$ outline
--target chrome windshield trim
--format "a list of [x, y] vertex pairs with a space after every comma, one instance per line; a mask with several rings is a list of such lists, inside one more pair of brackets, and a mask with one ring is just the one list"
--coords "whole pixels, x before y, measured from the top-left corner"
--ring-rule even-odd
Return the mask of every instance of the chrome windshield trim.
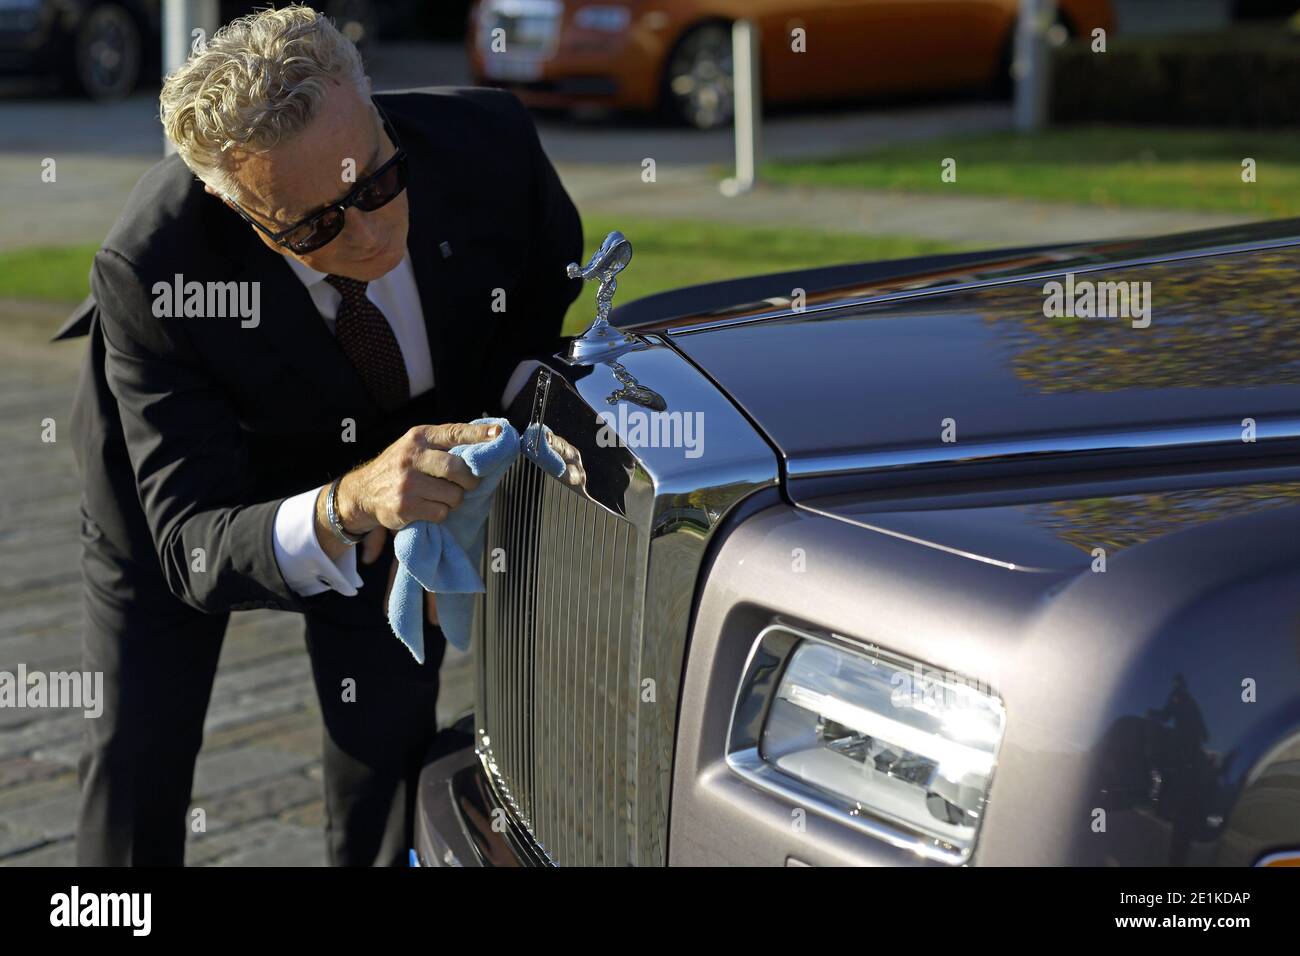
[[[1087, 433], [1074, 433], [1035, 438], [1031, 437], [989, 441], [966, 445], [959, 444], [810, 456], [789, 459], [786, 464], [788, 478], [815, 478], [850, 473], [877, 472], [949, 465], [960, 466], [1020, 461], [1037, 458], [1131, 452], [1158, 449], [1224, 448], [1251, 444], [1242, 440], [1242, 424], [1193, 425]], [[1255, 422], [1255, 444], [1300, 439], [1300, 416]]]
[[1110, 271], [1171, 262], [1185, 261], [1250, 251], [1261, 251], [1300, 245], [1300, 236], [1263, 242], [1252, 242], [1166, 254], [1149, 255], [1101, 263], [1082, 263], [1069, 268], [1056, 268], [1029, 273], [919, 288], [867, 296], [808, 307], [799, 311], [783, 308], [759, 314], [727, 319], [706, 320], [696, 324], [663, 330], [665, 334], [674, 337], [780, 319], [807, 316], [949, 294], [1052, 279], [1068, 273], [1080, 274]]

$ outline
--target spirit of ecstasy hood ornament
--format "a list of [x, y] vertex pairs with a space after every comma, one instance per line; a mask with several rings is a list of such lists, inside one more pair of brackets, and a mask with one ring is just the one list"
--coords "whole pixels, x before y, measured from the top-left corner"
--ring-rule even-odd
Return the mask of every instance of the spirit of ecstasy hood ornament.
[[599, 281], [596, 318], [590, 327], [571, 343], [568, 358], [574, 362], [588, 362], [613, 349], [636, 344], [635, 338], [610, 325], [608, 319], [617, 285], [615, 276], [627, 266], [632, 256], [632, 244], [621, 232], [615, 231], [609, 234], [585, 267], [580, 267], [577, 262], [567, 265], [567, 277]]

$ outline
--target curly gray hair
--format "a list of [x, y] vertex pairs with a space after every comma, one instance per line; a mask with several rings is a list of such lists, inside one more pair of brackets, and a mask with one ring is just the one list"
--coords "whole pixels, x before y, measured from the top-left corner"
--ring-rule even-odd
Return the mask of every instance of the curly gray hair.
[[160, 116], [167, 136], [187, 166], [203, 181], [220, 193], [237, 197], [237, 184], [231, 174], [233, 153], [262, 151], [294, 136], [309, 124], [333, 82], [352, 83], [363, 96], [369, 95], [370, 83], [355, 45], [323, 15], [306, 6], [296, 4], [277, 9], [268, 9], [236, 19], [216, 32], [202, 49], [166, 78], [160, 96]]

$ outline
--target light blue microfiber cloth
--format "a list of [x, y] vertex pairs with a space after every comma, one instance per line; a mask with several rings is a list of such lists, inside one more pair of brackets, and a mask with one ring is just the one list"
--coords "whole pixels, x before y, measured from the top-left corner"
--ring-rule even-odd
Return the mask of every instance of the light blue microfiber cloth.
[[465, 493], [462, 503], [451, 511], [443, 522], [416, 521], [398, 531], [393, 542], [398, 565], [388, 603], [388, 617], [391, 628], [420, 664], [424, 663], [425, 590], [437, 593], [439, 624], [448, 642], [463, 652], [469, 647], [474, 594], [486, 591], [478, 567], [484, 544], [486, 518], [497, 483], [520, 452], [519, 433], [503, 418], [480, 418], [471, 423], [500, 425], [500, 433], [488, 441], [452, 447], [449, 453], [461, 457], [480, 481], [478, 487]]
[[566, 461], [549, 444], [550, 429], [534, 422], [526, 429], [522, 441], [513, 426], [504, 418], [481, 418], [471, 424], [496, 424], [502, 429], [496, 437], [485, 442], [455, 446], [449, 453], [460, 456], [481, 481], [441, 523], [417, 521], [397, 532], [393, 542], [398, 565], [389, 599], [388, 615], [391, 628], [420, 664], [424, 664], [425, 589], [438, 594], [439, 623], [448, 642], [462, 652], [469, 648], [474, 595], [486, 590], [478, 569], [484, 543], [486, 520], [497, 485], [520, 451], [550, 475], [558, 477], [566, 473]]

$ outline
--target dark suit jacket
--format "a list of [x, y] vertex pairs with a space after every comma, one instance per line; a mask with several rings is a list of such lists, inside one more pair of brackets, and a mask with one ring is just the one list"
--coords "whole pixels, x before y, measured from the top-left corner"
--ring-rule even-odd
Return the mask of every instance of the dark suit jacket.
[[[565, 264], [581, 259], [581, 220], [539, 144], [531, 119], [512, 94], [486, 89], [441, 88], [375, 95], [410, 156], [408, 243], [431, 348], [436, 388], [389, 414], [376, 406], [288, 264], [172, 156], [144, 175], [93, 262], [90, 296], [57, 337], [91, 336], [71, 423], [83, 481], [83, 533], [102, 538], [127, 569], [116, 586], [124, 598], [160, 571], [171, 593], [205, 613], [262, 607], [374, 618], [383, 596], [366, 587], [353, 599], [332, 592], [304, 599], [289, 590], [273, 556], [273, 523], [282, 499], [321, 484], [377, 454], [413, 425], [469, 420], [497, 408], [506, 379], [521, 357], [557, 347], [563, 315], [582, 284], [565, 276]], [[155, 318], [153, 285], [179, 274], [186, 280], [260, 282], [260, 325], [243, 329], [240, 318]], [[506, 311], [493, 312], [494, 289], [506, 289]], [[355, 421], [355, 442], [342, 441], [346, 420]], [[205, 550], [206, 570], [192, 570], [197, 548]]]

